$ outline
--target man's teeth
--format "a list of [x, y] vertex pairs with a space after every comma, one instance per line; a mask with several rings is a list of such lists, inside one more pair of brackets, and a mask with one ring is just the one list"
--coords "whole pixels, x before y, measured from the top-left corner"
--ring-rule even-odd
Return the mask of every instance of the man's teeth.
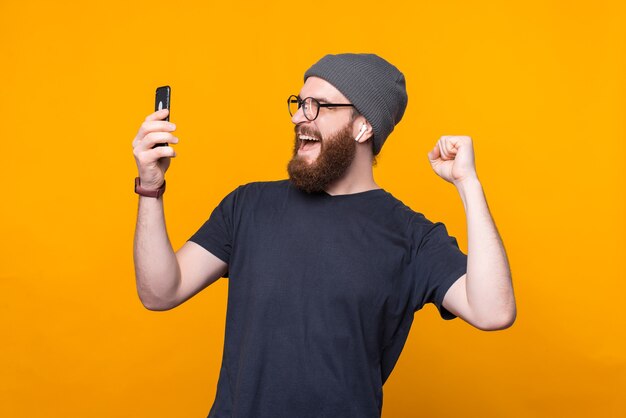
[[301, 140], [312, 141], [321, 141], [318, 139], [310, 136], [304, 135], [299, 135], [299, 137]]

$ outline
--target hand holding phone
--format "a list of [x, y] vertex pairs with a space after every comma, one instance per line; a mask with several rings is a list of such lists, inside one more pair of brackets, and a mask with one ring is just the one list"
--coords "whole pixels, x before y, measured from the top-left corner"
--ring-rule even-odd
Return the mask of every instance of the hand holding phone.
[[159, 109], [169, 109], [170, 103], [170, 86], [158, 87], [156, 92], [155, 107], [156, 111], [146, 117], [133, 141], [133, 152], [137, 166], [141, 185], [145, 189], [157, 189], [163, 184], [165, 173], [169, 167], [171, 158], [176, 156], [174, 148], [168, 145], [178, 143], [178, 138], [173, 135], [176, 127], [165, 115], [164, 111], [158, 112]]

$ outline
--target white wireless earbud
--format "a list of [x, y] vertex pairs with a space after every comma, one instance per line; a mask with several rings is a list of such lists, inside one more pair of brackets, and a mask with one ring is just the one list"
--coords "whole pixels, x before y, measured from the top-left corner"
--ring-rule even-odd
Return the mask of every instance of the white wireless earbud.
[[359, 132], [359, 133], [355, 139], [355, 141], [359, 142], [358, 141], [365, 132], [367, 128], [367, 126], [366, 124], [362, 124], [362, 126]]

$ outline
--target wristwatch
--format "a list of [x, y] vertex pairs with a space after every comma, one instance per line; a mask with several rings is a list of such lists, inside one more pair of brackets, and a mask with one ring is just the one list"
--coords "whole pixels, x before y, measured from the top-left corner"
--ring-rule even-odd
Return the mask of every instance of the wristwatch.
[[151, 190], [145, 189], [141, 187], [140, 177], [135, 177], [135, 183], [134, 192], [142, 196], [148, 197], [159, 198], [164, 193], [166, 188], [166, 184], [165, 179], [161, 186], [157, 189]]

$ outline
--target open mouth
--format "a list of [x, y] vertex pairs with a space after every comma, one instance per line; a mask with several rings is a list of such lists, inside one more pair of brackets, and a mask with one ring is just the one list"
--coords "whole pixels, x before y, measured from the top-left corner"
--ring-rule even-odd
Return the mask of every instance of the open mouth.
[[300, 140], [300, 144], [299, 151], [305, 152], [310, 151], [317, 149], [321, 146], [321, 140], [318, 138], [312, 136], [300, 134], [298, 137]]

